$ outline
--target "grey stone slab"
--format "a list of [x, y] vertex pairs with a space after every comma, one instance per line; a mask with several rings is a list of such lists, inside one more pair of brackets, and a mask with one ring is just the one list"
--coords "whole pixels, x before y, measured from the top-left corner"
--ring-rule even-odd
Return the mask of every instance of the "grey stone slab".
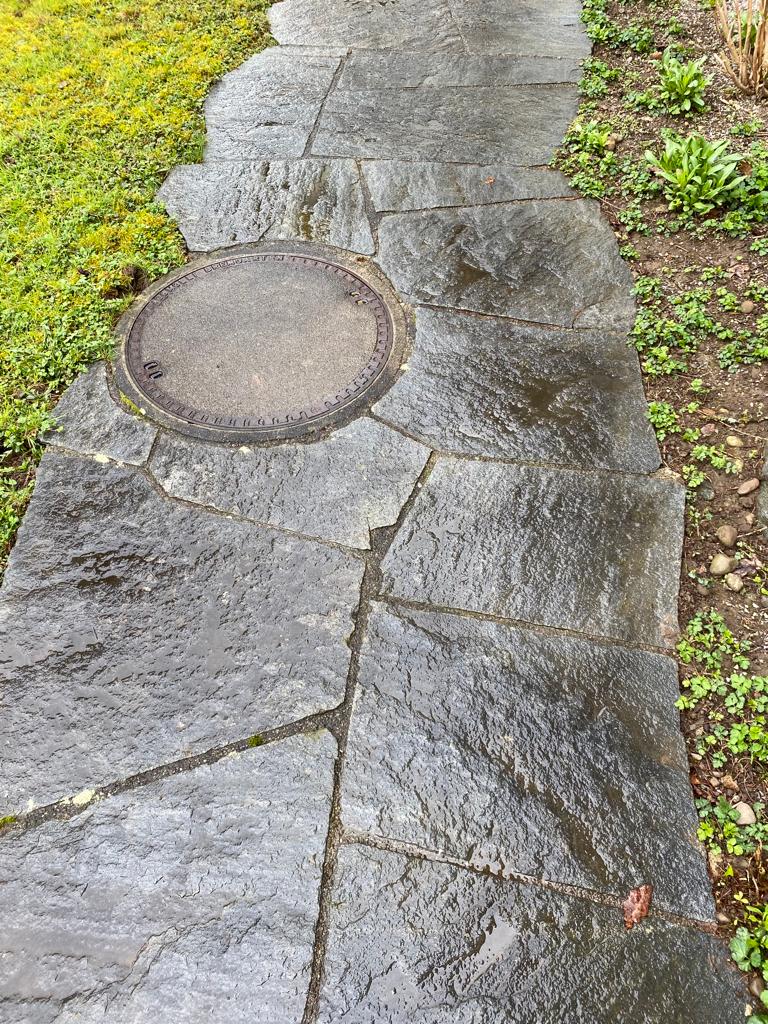
[[0, 696], [2, 700], [0, 815], [44, 803], [336, 706], [343, 698], [350, 653], [347, 644], [362, 577], [361, 560], [335, 549], [164, 499], [140, 472], [49, 452], [40, 467], [35, 494], [11, 557], [0, 599]]
[[464, 43], [453, 19], [447, 0], [328, 0], [284, 0], [270, 8], [269, 17], [273, 36], [282, 44], [310, 44], [318, 46], [426, 51], [465, 52]]
[[34, 830], [0, 841], [0, 1018], [8, 1024], [102, 1024], [146, 1024], [150, 1021], [299, 1023], [306, 1001], [333, 780], [334, 742], [327, 732], [314, 737], [298, 736], [139, 788], [95, 804], [69, 821], [51, 821]]
[[616, 330], [629, 329], [634, 321], [631, 273], [619, 256], [615, 235], [594, 202], [556, 200], [396, 214], [384, 217], [379, 230], [379, 263], [402, 294], [412, 301], [568, 327], [610, 327]]
[[495, 161], [530, 165], [547, 164], [553, 156], [577, 110], [577, 96], [574, 89], [550, 85], [503, 88], [338, 89], [329, 95], [320, 118], [318, 131], [312, 146], [312, 154], [319, 156], [483, 163]]
[[415, 341], [406, 372], [375, 406], [374, 412], [435, 448], [454, 452], [590, 468], [611, 468], [643, 473], [657, 469], [661, 458], [650, 426], [636, 353], [628, 347], [626, 335], [605, 331], [556, 331], [489, 318], [419, 308], [417, 312]]
[[549, 0], [544, 4], [531, 0], [515, 0], [514, 5], [507, 0], [449, 0], [452, 16], [470, 53], [488, 55], [503, 53], [529, 56], [585, 58], [590, 55], [591, 45], [580, 20], [581, 6], [578, 0]]
[[633, 1024], [734, 1024], [744, 1021], [747, 992], [721, 941], [700, 931], [649, 918], [627, 932], [618, 910], [534, 887], [499, 881], [444, 864], [410, 859], [361, 847], [342, 847], [331, 905], [330, 931], [319, 1017], [321, 1024], [560, 1024], [567, 1022], [606, 1024], [632, 1020]]
[[427, 162], [385, 161], [364, 161], [363, 170], [374, 208], [380, 212], [407, 211], [445, 207], [480, 205], [539, 198], [569, 197], [574, 195], [565, 178], [558, 172], [543, 168], [529, 168], [505, 164], [473, 165]]
[[56, 427], [43, 437], [46, 444], [93, 456], [104, 456], [127, 464], [140, 465], [146, 462], [157, 431], [155, 426], [117, 403], [109, 392], [104, 363], [97, 363], [88, 371], [77, 378], [59, 400], [54, 413]]
[[583, 632], [587, 634], [656, 645], [671, 645], [677, 634], [678, 573], [683, 531], [684, 488], [659, 479], [477, 462], [461, 459], [439, 459], [383, 561], [384, 592], [401, 598]]
[[341, 58], [317, 54], [289, 53], [270, 49], [258, 54], [222, 79], [210, 92], [205, 105], [207, 132], [206, 160], [301, 157]]
[[715, 912], [703, 853], [696, 840], [697, 817], [691, 794], [686, 753], [674, 704], [679, 695], [676, 662], [671, 658], [565, 637], [556, 637], [455, 615], [390, 610], [375, 604], [362, 653], [342, 787], [342, 820], [346, 827], [442, 852], [503, 876], [513, 872], [624, 896], [645, 882], [654, 885], [654, 905], [685, 916], [711, 920]]
[[363, 254], [373, 254], [374, 245], [364, 204], [357, 166], [351, 161], [276, 160], [272, 161], [233, 161], [176, 167], [157, 194], [180, 227], [190, 250], [208, 251], [227, 245], [265, 240], [304, 240], [325, 243]]
[[186, 440], [175, 435], [163, 435], [154, 452], [150, 469], [162, 488], [171, 495], [265, 523], [362, 549], [369, 547], [370, 530], [394, 524], [428, 459], [430, 450], [365, 417], [313, 444], [288, 444], [270, 448], [236, 449]]
[[358, 51], [352, 53], [346, 62], [338, 85], [339, 89], [365, 90], [386, 88], [397, 89], [450, 87], [495, 87], [539, 84], [576, 83], [582, 77], [578, 59], [552, 57], [466, 56], [448, 53], [403, 53]]

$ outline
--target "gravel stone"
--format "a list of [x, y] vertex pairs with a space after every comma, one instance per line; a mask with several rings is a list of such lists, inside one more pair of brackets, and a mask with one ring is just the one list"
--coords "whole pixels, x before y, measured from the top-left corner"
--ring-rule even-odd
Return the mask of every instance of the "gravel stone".
[[712, 575], [717, 576], [723, 576], [731, 572], [736, 567], [737, 563], [736, 559], [722, 553], [718, 553], [711, 559], [709, 570]]
[[733, 548], [738, 538], [738, 532], [736, 528], [729, 524], [724, 524], [717, 529], [716, 534], [719, 541], [726, 547]]

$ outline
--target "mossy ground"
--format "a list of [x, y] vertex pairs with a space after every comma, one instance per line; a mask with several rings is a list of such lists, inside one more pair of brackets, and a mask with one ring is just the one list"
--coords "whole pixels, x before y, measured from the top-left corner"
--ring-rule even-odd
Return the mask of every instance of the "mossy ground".
[[0, 570], [32, 489], [41, 431], [50, 423], [51, 408], [63, 388], [92, 361], [111, 352], [113, 324], [138, 288], [184, 261], [183, 238], [153, 196], [173, 165], [200, 159], [204, 138], [202, 103], [213, 81], [269, 43], [266, 0], [32, 0], [0, 1], [0, 447]]

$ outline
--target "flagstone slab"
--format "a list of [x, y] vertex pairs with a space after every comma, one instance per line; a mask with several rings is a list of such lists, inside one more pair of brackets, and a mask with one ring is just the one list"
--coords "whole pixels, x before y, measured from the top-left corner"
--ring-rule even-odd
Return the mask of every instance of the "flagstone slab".
[[151, 470], [161, 487], [170, 495], [265, 523], [349, 546], [369, 548], [370, 530], [394, 524], [428, 459], [429, 449], [368, 418], [362, 418], [330, 434], [326, 439], [310, 444], [288, 444], [266, 448], [234, 448], [191, 441], [175, 435], [163, 434], [153, 454]]
[[498, 162], [535, 165], [549, 163], [577, 111], [577, 98], [572, 90], [561, 86], [544, 85], [509, 88], [401, 88], [337, 89], [330, 94], [323, 108], [311, 152], [313, 156], [423, 160], [475, 163]]
[[506, 0], [449, 0], [453, 17], [470, 53], [488, 55], [503, 53], [520, 55], [563, 56], [582, 59], [591, 54], [591, 44], [580, 21], [581, 7], [577, 0], [548, 0], [545, 6], [533, 0], [518, 0], [512, 5]]
[[361, 560], [340, 550], [225, 517], [161, 497], [141, 472], [48, 452], [39, 470], [35, 495], [13, 550], [0, 599], [0, 681], [4, 726], [0, 740], [0, 816], [54, 800], [335, 707], [343, 700], [350, 655], [348, 644], [363, 571]]
[[326, 1024], [536, 1024], [572, 1021], [608, 1024], [629, 1019], [640, 1024], [741, 1024], [748, 999], [745, 988], [722, 943], [709, 934], [650, 918], [626, 931], [620, 911], [536, 887], [504, 882], [445, 864], [411, 859], [358, 846], [341, 848], [332, 898], [326, 970], [321, 992], [319, 1022]]
[[468, 165], [431, 162], [389, 161], [365, 161], [362, 166], [374, 209], [379, 212], [406, 211], [447, 207], [492, 204], [529, 199], [569, 197], [574, 195], [565, 178], [557, 172], [544, 168], [527, 168], [508, 164]]
[[311, 53], [290, 53], [268, 49], [250, 59], [215, 85], [209, 94], [205, 106], [207, 133], [206, 160], [249, 159], [300, 157], [303, 153], [323, 102], [340, 63], [340, 57]]
[[298, 736], [155, 782], [97, 803], [68, 821], [50, 821], [34, 830], [0, 840], [0, 962], [0, 1017], [8, 1024], [136, 1024], [160, 1020], [239, 1022], [258, 1020], [295, 1024], [301, 1020], [308, 989], [326, 834], [331, 801], [336, 744], [327, 732], [314, 737]]
[[442, 458], [437, 462], [383, 560], [384, 593], [415, 602], [466, 610], [627, 641], [668, 647], [676, 640], [679, 561], [683, 534], [684, 488], [674, 483], [659, 479]]
[[376, 414], [404, 429], [432, 447], [445, 451], [591, 468], [611, 468], [650, 473], [659, 467], [659, 452], [650, 424], [636, 356], [623, 334], [606, 331], [556, 331], [502, 320], [418, 308], [415, 340], [407, 371], [374, 408]]
[[594, 202], [561, 200], [395, 214], [383, 218], [379, 231], [379, 264], [405, 298], [414, 303], [423, 303], [567, 327], [607, 327], [618, 331], [630, 329], [634, 321], [631, 272], [619, 256], [615, 235]]
[[578, 59], [574, 58], [460, 55], [448, 53], [425, 53], [354, 51], [345, 63], [338, 85], [338, 89], [398, 89], [452, 87], [495, 87], [578, 82], [582, 75]]
[[691, 796], [687, 758], [674, 701], [679, 697], [676, 663], [671, 658], [565, 637], [554, 637], [456, 615], [390, 609], [375, 604], [362, 653], [342, 787], [342, 819], [345, 827], [443, 852], [500, 875], [515, 872], [622, 896], [645, 882], [654, 886], [654, 905], [690, 917], [712, 920], [714, 908], [703, 852], [696, 840], [697, 817]]
[[101, 456], [132, 465], [146, 464], [158, 428], [149, 421], [130, 412], [113, 399], [108, 387], [105, 364], [95, 363], [88, 372], [80, 375], [65, 392], [55, 408], [54, 416], [56, 427], [45, 435], [45, 443], [55, 447], [62, 447], [84, 455]]
[[232, 161], [180, 166], [173, 170], [157, 195], [178, 224], [191, 250], [209, 251], [220, 247], [263, 240], [306, 240], [330, 244], [340, 248], [364, 254], [373, 254], [374, 245], [364, 204], [357, 165], [352, 161], [281, 160], [263, 161]]

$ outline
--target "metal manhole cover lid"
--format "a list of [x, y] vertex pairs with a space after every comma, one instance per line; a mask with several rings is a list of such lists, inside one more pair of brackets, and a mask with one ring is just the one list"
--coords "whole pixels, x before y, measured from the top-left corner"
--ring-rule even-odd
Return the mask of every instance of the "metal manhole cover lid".
[[289, 437], [323, 427], [364, 403], [372, 389], [378, 397], [384, 377], [390, 380], [397, 368], [393, 295], [386, 302], [381, 290], [387, 286], [338, 260], [304, 251], [243, 251], [199, 261], [158, 283], [139, 312], [125, 326], [124, 360], [129, 382], [149, 414], [191, 434], [229, 439]]

